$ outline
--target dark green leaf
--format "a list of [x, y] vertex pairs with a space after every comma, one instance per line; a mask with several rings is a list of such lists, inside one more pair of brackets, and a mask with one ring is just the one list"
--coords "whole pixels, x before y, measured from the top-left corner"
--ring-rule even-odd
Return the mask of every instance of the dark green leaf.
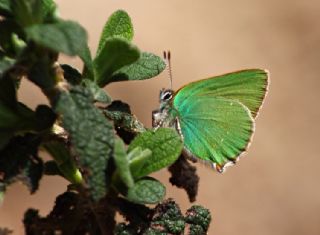
[[132, 166], [139, 170], [132, 171], [132, 174], [135, 179], [148, 175], [151, 173], [159, 170], [170, 165], [176, 161], [180, 154], [182, 150], [183, 145], [180, 137], [175, 130], [167, 128], [159, 128], [157, 131], [151, 130], [144, 132], [138, 135], [131, 143], [128, 150], [129, 152], [137, 147], [141, 147], [141, 149], [149, 149], [152, 151], [152, 155], [149, 157], [145, 157], [141, 159], [133, 159]]
[[166, 65], [164, 61], [159, 57], [151, 53], [143, 52], [142, 54], [141, 52], [141, 57], [135, 62], [129, 65], [123, 67], [114, 73], [111, 78], [112, 82], [120, 81], [135, 80], [141, 80], [148, 79], [154, 77], [159, 74], [165, 69]]
[[111, 99], [109, 95], [101, 88], [95, 83], [93, 81], [86, 79], [84, 79], [82, 83], [92, 94], [94, 98], [94, 101], [103, 103], [108, 104], [112, 103], [111, 102]]
[[83, 73], [83, 77], [85, 77], [91, 80], [95, 79], [94, 78], [94, 67], [92, 58], [90, 50], [87, 44], [86, 46], [82, 48], [82, 49], [79, 53], [79, 57], [81, 58], [84, 63]]
[[0, 15], [2, 15], [6, 16], [11, 15], [12, 12], [10, 6], [10, 0], [0, 0]]
[[131, 41], [133, 37], [134, 32], [133, 30], [133, 26], [131, 22], [131, 20], [129, 16], [126, 12], [122, 10], [118, 10], [111, 15], [105, 25], [103, 31], [101, 35], [99, 44], [97, 54], [98, 55], [103, 47], [107, 39], [113, 37], [120, 37], [128, 40]]
[[138, 48], [126, 40], [119, 38], [111, 38], [107, 39], [101, 51], [95, 59], [94, 64], [96, 79], [97, 84], [102, 87], [111, 82], [111, 75], [116, 71], [126, 65], [131, 64], [139, 59], [140, 55]]
[[78, 70], [74, 68], [69, 65], [65, 64], [61, 64], [63, 65], [60, 65], [64, 72], [64, 77], [68, 82], [69, 83], [73, 85], [79, 85], [81, 83], [82, 77], [82, 76]]
[[0, 55], [0, 78], [1, 80], [1, 76], [9, 69], [15, 64], [15, 60], [5, 56], [1, 56], [1, 53]]
[[12, 0], [11, 3], [11, 8], [14, 14], [16, 20], [21, 26], [25, 27], [34, 24], [42, 23], [43, 17], [42, 4], [42, 0], [27, 0], [29, 1], [23, 0]]
[[56, 115], [50, 107], [45, 105], [38, 105], [35, 112], [36, 124], [36, 129], [37, 131], [41, 131], [50, 129], [53, 125], [56, 119]]
[[57, 7], [54, 1], [52, 0], [42, 0], [42, 14], [45, 22], [55, 20], [56, 17], [57, 19]]
[[16, 108], [18, 104], [17, 99], [16, 91], [14, 83], [12, 79], [8, 76], [2, 76], [4, 77], [0, 77], [0, 103], [2, 103], [9, 107], [14, 108]]
[[128, 189], [128, 194], [127, 192], [126, 198], [130, 201], [140, 204], [155, 204], [159, 202], [164, 199], [165, 193], [165, 187], [158, 181], [150, 177], [145, 177], [147, 178], [143, 178], [136, 182], [134, 186]]
[[116, 175], [117, 174], [118, 174], [127, 187], [130, 188], [134, 186], [134, 181], [131, 174], [126, 152], [124, 142], [119, 138], [115, 140], [114, 154], [114, 158], [117, 169]]
[[12, 56], [12, 57], [16, 55], [16, 51], [14, 46], [13, 43], [13, 35], [17, 34], [20, 35], [22, 31], [21, 27], [13, 20], [11, 19], [7, 19], [5, 20], [1, 20], [0, 23], [0, 36], [1, 34], [0, 41], [0, 46], [7, 56]]
[[131, 132], [138, 133], [145, 131], [145, 129], [143, 125], [134, 115], [119, 111], [114, 111], [104, 110], [104, 114], [109, 118], [114, 121], [115, 125], [118, 127], [120, 127], [127, 131]]
[[57, 52], [61, 52], [71, 56], [80, 55], [83, 53], [83, 49], [87, 46], [87, 34], [85, 30], [77, 23], [72, 21], [62, 21], [52, 24], [44, 24], [34, 25], [30, 27], [26, 28], [26, 32], [29, 39], [32, 40], [38, 44], [53, 50]]
[[65, 92], [61, 94], [56, 106], [55, 109], [58, 113], [62, 115], [63, 127], [69, 132], [73, 146], [79, 156], [79, 161], [85, 172], [85, 179], [86, 179], [92, 195], [93, 199], [97, 200], [105, 195], [107, 188], [105, 180], [105, 171], [107, 167], [107, 163], [114, 145], [114, 138], [112, 125], [93, 104], [93, 97], [90, 91], [80, 86], [76, 86], [71, 89], [70, 93]]
[[[197, 230], [201, 231], [201, 229], [206, 232], [208, 230], [211, 220], [211, 215], [209, 210], [201, 206], [197, 205], [193, 205], [190, 209], [187, 210], [185, 220], [187, 223], [191, 225], [191, 230], [197, 231]], [[192, 232], [192, 234], [200, 234], [198, 233]]]
[[41, 178], [43, 169], [43, 164], [41, 160], [38, 156], [38, 148], [40, 141], [38, 137], [34, 135], [29, 134], [22, 137], [16, 137], [10, 141], [10, 142], [5, 148], [0, 151], [0, 175], [3, 176], [1, 180], [4, 185], [8, 185], [12, 183], [17, 181], [21, 181], [27, 185], [31, 193], [35, 192], [38, 187], [40, 178]]

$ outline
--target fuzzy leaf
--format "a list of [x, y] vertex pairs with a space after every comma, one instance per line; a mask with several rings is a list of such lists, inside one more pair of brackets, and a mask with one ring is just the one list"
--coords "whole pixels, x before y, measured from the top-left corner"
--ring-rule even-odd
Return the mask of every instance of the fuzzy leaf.
[[140, 167], [134, 166], [141, 170], [132, 171], [132, 174], [135, 179], [148, 175], [153, 172], [157, 171], [174, 163], [180, 155], [183, 145], [180, 137], [175, 130], [167, 128], [159, 128], [157, 131], [151, 130], [144, 132], [140, 134], [133, 140], [129, 146], [128, 151], [129, 152], [137, 147], [141, 147], [141, 149], [149, 149], [152, 151], [152, 155], [147, 158], [143, 158], [134, 164], [140, 165]]
[[159, 202], [164, 199], [165, 193], [165, 186], [163, 185], [158, 181], [150, 177], [145, 177], [147, 178], [143, 178], [136, 182], [134, 186], [128, 189], [128, 193], [127, 193], [126, 197], [129, 201], [140, 204], [155, 204]]
[[73, 87], [69, 93], [62, 93], [55, 108], [58, 113], [62, 115], [62, 120], [64, 128], [69, 132], [73, 146], [79, 156], [79, 161], [85, 172], [85, 179], [86, 179], [91, 193], [94, 200], [98, 200], [105, 195], [107, 188], [105, 180], [105, 171], [107, 167], [107, 163], [114, 145], [113, 126], [93, 104], [93, 98], [91, 93], [89, 90], [79, 86]]
[[0, 175], [4, 176], [0, 180], [0, 184], [1, 182], [3, 187], [17, 181], [21, 181], [28, 186], [31, 193], [34, 193], [38, 187], [40, 178], [42, 177], [43, 165], [42, 160], [37, 156], [38, 151], [38, 147], [40, 140], [37, 136], [29, 134], [22, 137], [16, 137], [10, 141], [10, 142], [5, 148], [0, 151]]
[[114, 12], [109, 18], [104, 27], [101, 35], [99, 44], [97, 52], [97, 54], [99, 54], [105, 43], [108, 38], [115, 37], [120, 37], [128, 40], [131, 41], [133, 37], [134, 32], [130, 17], [129, 16], [126, 12], [122, 10], [117, 10], [119, 11]]
[[94, 101], [103, 103], [108, 104], [112, 103], [110, 102], [112, 101], [110, 96], [101, 88], [95, 83], [93, 81], [86, 79], [85, 78], [82, 82], [85, 87], [89, 89], [92, 94], [94, 98]]
[[126, 65], [131, 64], [139, 59], [140, 55], [138, 48], [126, 40], [119, 38], [111, 38], [107, 39], [101, 51], [97, 56], [94, 61], [94, 66], [96, 73], [95, 72], [96, 77], [96, 81], [99, 86], [102, 87], [111, 82], [112, 82], [111, 77], [114, 72]]
[[29, 39], [32, 40], [38, 44], [53, 50], [57, 52], [61, 52], [71, 56], [80, 55], [85, 47], [87, 46], [87, 34], [85, 30], [77, 23], [72, 21], [62, 21], [52, 24], [44, 24], [34, 25], [30, 27], [26, 28], [26, 32]]
[[120, 81], [135, 80], [143, 80], [148, 79], [154, 77], [159, 74], [165, 69], [166, 65], [164, 61], [159, 57], [151, 53], [143, 52], [142, 54], [141, 52], [141, 57], [135, 62], [129, 65], [123, 67], [114, 73], [115, 74], [111, 77], [112, 82]]
[[134, 181], [131, 174], [126, 152], [124, 142], [119, 138], [115, 140], [114, 154], [114, 158], [117, 169], [117, 173], [128, 188], [130, 188], [134, 186]]

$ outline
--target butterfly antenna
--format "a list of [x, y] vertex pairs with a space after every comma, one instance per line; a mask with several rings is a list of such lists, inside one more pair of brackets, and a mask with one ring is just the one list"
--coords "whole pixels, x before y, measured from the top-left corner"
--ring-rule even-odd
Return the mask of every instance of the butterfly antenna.
[[170, 83], [170, 88], [172, 91], [172, 77], [171, 62], [171, 55], [170, 51], [164, 51], [164, 58], [166, 65], [167, 70], [169, 75]]

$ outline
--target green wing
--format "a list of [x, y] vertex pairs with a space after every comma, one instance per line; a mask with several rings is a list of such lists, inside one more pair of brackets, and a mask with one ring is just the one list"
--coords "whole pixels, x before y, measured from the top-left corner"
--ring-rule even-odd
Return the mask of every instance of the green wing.
[[268, 84], [268, 72], [258, 69], [252, 69], [227, 74], [190, 83], [176, 92], [173, 101], [173, 108], [177, 111], [181, 132], [184, 138], [185, 147], [193, 156], [213, 164], [217, 170], [223, 169], [223, 166], [230, 161], [234, 162], [241, 153], [245, 151], [249, 143], [254, 130], [254, 120], [262, 103], [266, 93]]
[[226, 163], [231, 161], [234, 162], [241, 153], [246, 150], [248, 144], [253, 133], [254, 127], [254, 121], [250, 112], [244, 105], [237, 101], [219, 97], [193, 96], [193, 99], [189, 99], [189, 104], [182, 109], [178, 106], [174, 106], [178, 111], [178, 118], [184, 141], [185, 148], [194, 156], [208, 162], [212, 163], [218, 171], [222, 170]]
[[233, 100], [236, 100], [243, 104], [250, 110], [253, 117], [257, 117], [256, 116], [266, 94], [268, 83], [268, 72], [260, 69], [251, 69], [249, 70], [244, 70], [219, 76], [190, 83], [180, 89], [174, 99], [174, 105], [181, 109], [185, 109], [188, 105], [190, 101], [196, 96], [205, 96], [222, 97]]

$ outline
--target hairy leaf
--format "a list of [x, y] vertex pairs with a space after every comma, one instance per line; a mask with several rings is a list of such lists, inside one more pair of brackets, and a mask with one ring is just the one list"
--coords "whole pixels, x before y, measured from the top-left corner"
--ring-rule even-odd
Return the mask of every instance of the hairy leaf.
[[133, 140], [129, 146], [128, 150], [129, 152], [137, 147], [141, 147], [141, 149], [149, 149], [153, 152], [151, 156], [140, 160], [135, 162], [135, 168], [140, 170], [131, 171], [135, 179], [145, 176], [151, 173], [159, 170], [170, 165], [176, 161], [180, 154], [183, 146], [180, 136], [176, 132], [175, 130], [167, 128], [159, 128], [157, 131], [151, 130], [144, 132], [140, 134]]
[[148, 79], [154, 77], [159, 74], [165, 69], [166, 65], [164, 61], [159, 57], [151, 53], [143, 52], [142, 54], [141, 52], [141, 57], [135, 62], [129, 65], [123, 67], [114, 73], [111, 78], [112, 82], [120, 81], [135, 80], [143, 80]]
[[133, 187], [129, 188], [126, 197], [129, 201], [140, 204], [155, 204], [159, 202], [164, 199], [165, 193], [165, 186], [155, 179], [150, 177], [146, 177], [137, 181]]
[[99, 54], [105, 43], [108, 38], [115, 37], [120, 37], [128, 40], [131, 41], [133, 37], [134, 32], [130, 17], [129, 16], [126, 12], [122, 10], [117, 10], [119, 11], [114, 12], [109, 18], [104, 27], [101, 35], [99, 44], [97, 52], [97, 54]]
[[40, 24], [31, 26], [26, 28], [26, 32], [29, 39], [32, 40], [38, 44], [53, 50], [57, 52], [61, 52], [71, 56], [80, 55], [85, 47], [87, 46], [87, 34], [85, 30], [77, 23], [72, 21], [62, 21], [52, 24]]
[[85, 87], [89, 89], [92, 94], [94, 98], [94, 101], [103, 103], [108, 104], [112, 103], [111, 102], [111, 97], [101, 88], [95, 83], [93, 81], [86, 79], [85, 78], [82, 82], [82, 83]]
[[95, 72], [96, 77], [96, 81], [99, 86], [102, 87], [111, 82], [111, 77], [114, 72], [126, 65], [131, 64], [139, 59], [140, 55], [138, 48], [126, 40], [119, 38], [111, 38], [107, 39], [101, 51], [97, 56], [94, 61], [94, 66], [96, 73]]
[[114, 158], [117, 169], [116, 175], [117, 174], [118, 174], [127, 187], [130, 188], [134, 186], [134, 181], [131, 174], [126, 152], [124, 142], [119, 138], [115, 140], [114, 154]]
[[3, 178], [0, 178], [0, 184], [1, 182], [3, 187], [17, 181], [20, 181], [27, 185], [31, 193], [34, 193], [38, 187], [40, 178], [42, 177], [43, 167], [42, 160], [37, 156], [38, 148], [40, 141], [39, 137], [29, 134], [22, 137], [16, 137], [10, 141], [10, 142], [5, 148], [0, 151], [0, 174]]
[[105, 180], [105, 171], [107, 167], [107, 163], [110, 155], [113, 148], [114, 142], [113, 130], [112, 125], [93, 104], [93, 98], [91, 92], [84, 88], [79, 86], [74, 86], [68, 94], [68, 92], [62, 93], [55, 108], [56, 110], [62, 117], [63, 126], [70, 134], [72, 143], [79, 157], [80, 164], [84, 169], [86, 179], [92, 195], [93, 199], [97, 200], [105, 195], [107, 188]]

